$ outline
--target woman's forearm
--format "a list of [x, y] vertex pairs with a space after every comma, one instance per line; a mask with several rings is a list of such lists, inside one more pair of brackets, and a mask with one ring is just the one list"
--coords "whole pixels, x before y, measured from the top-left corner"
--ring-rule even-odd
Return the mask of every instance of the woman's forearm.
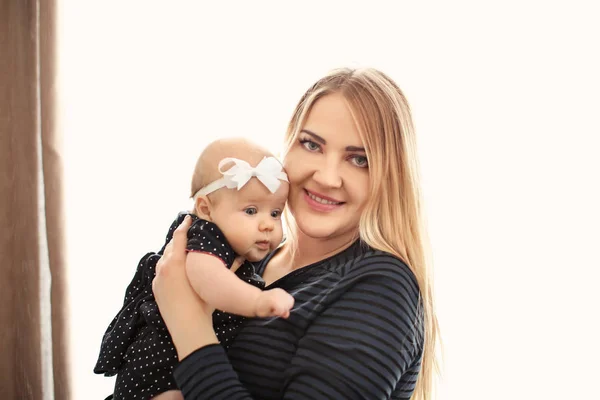
[[212, 324], [212, 310], [195, 292], [190, 283], [185, 270], [187, 232], [191, 224], [191, 218], [188, 215], [174, 233], [172, 241], [165, 247], [163, 255], [156, 265], [156, 275], [153, 281], [152, 288], [159, 310], [171, 336], [180, 360], [184, 358], [196, 350], [208, 345], [218, 343]]
[[178, 305], [170, 309], [170, 312], [166, 313], [161, 312], [169, 331], [177, 352], [179, 360], [184, 358], [191, 353], [206, 345], [219, 343], [214, 331], [212, 321], [212, 309], [206, 303], [201, 300], [188, 283], [187, 290], [182, 290], [176, 294], [177, 298], [173, 303]]
[[169, 329], [171, 336], [176, 348], [179, 360], [181, 360], [197, 350], [208, 345], [219, 343], [212, 326], [212, 321], [209, 323], [198, 323], [197, 316], [195, 317], [190, 315], [188, 321], [190, 322], [177, 331], [171, 332], [170, 327]]

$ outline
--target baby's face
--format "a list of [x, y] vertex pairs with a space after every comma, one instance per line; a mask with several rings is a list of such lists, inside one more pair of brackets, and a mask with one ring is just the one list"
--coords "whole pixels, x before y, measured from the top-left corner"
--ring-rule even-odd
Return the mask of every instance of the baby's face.
[[282, 180], [280, 186], [276, 192], [272, 194], [257, 178], [252, 178], [239, 190], [222, 188], [217, 202], [211, 210], [211, 220], [218, 225], [237, 254], [243, 256], [250, 261], [258, 261], [263, 259], [281, 243], [283, 235], [281, 216], [288, 196], [289, 184]]

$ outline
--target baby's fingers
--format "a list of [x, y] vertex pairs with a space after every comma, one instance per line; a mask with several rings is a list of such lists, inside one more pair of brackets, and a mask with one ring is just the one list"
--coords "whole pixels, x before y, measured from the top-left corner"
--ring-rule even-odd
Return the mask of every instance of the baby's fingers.
[[274, 314], [283, 318], [288, 318], [290, 314], [290, 311], [293, 307], [295, 301], [293, 297], [282, 289], [273, 289], [277, 292], [273, 293], [276, 295], [277, 301]]

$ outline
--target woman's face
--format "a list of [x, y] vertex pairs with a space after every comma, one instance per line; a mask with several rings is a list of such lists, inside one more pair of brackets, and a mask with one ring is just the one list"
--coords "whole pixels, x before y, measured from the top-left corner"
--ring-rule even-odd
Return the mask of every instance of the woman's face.
[[288, 205], [301, 232], [312, 238], [346, 238], [350, 241], [357, 231], [360, 217], [366, 203], [369, 184], [368, 164], [364, 147], [344, 98], [339, 94], [329, 94], [316, 101], [299, 135], [287, 154], [284, 164], [290, 183]]

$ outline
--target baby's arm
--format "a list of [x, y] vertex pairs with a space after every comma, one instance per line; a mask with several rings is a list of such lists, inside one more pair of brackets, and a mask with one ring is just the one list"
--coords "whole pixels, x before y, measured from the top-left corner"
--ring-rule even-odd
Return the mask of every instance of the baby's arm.
[[163, 392], [151, 398], [153, 400], [185, 400], [181, 391], [177, 390], [170, 390], [166, 392]]
[[261, 317], [276, 316], [287, 318], [294, 302], [293, 298], [287, 293], [281, 289], [276, 289], [264, 291], [243, 281], [235, 273], [228, 269], [220, 258], [209, 254], [190, 251], [187, 256], [186, 263], [186, 269], [188, 277], [192, 286], [202, 299], [219, 310], [234, 314], [250, 317], [257, 316]]

